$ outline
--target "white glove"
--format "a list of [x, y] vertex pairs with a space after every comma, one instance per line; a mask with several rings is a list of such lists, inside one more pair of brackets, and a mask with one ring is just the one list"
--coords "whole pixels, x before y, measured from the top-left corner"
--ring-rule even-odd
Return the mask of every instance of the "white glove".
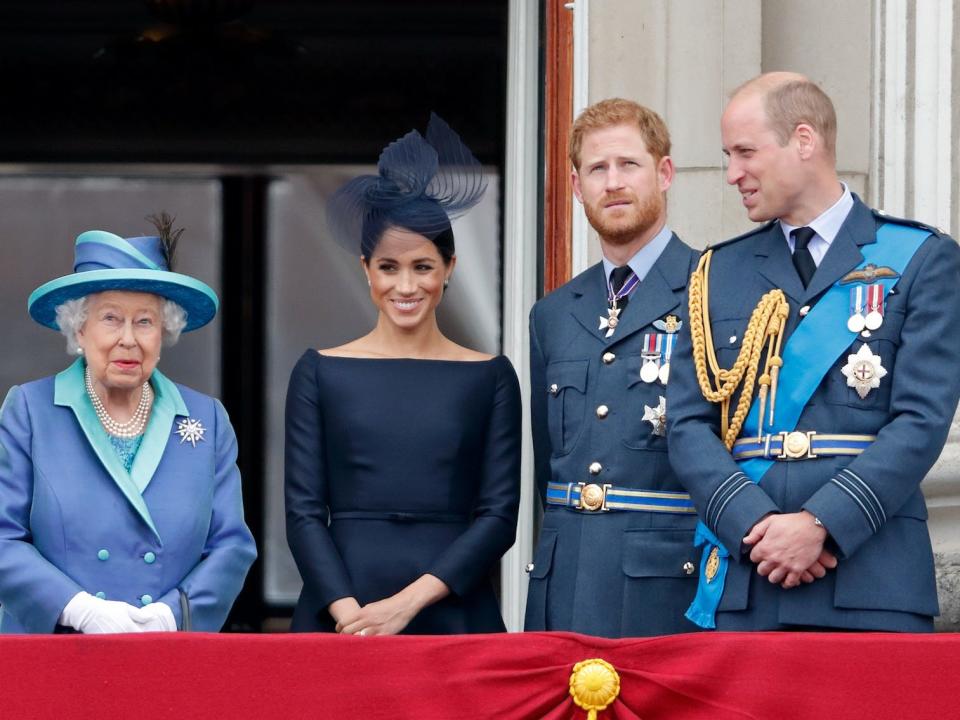
[[130, 604], [118, 601], [109, 601], [98, 598], [82, 591], [74, 596], [68, 603], [62, 612], [59, 619], [60, 624], [71, 627], [85, 634], [124, 633], [142, 632], [143, 628], [136, 622], [132, 614], [139, 610]]
[[133, 608], [131, 615], [140, 628], [141, 632], [177, 632], [176, 620], [171, 609], [165, 602], [154, 602], [140, 608]]

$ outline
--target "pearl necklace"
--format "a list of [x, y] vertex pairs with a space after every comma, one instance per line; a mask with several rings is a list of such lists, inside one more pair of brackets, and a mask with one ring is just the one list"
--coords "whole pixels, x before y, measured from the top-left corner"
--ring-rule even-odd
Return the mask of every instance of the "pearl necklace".
[[148, 381], [143, 384], [140, 400], [132, 417], [127, 421], [123, 423], [118, 422], [110, 416], [94, 388], [89, 368], [85, 369], [85, 380], [86, 390], [98, 418], [105, 430], [111, 435], [122, 438], [133, 438], [142, 434], [146, 425], [152, 405], [153, 392]]

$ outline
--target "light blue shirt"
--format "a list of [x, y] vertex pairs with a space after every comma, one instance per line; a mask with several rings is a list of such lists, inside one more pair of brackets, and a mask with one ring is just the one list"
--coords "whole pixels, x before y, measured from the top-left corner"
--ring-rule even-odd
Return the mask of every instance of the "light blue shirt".
[[[666, 224], [657, 235], [656, 235], [633, 256], [627, 263], [640, 280], [643, 281], [650, 270], [668, 244], [672, 236], [672, 232]], [[609, 284], [611, 273], [617, 266], [604, 256], [602, 260], [606, 277]]]
[[[854, 204], [853, 198], [849, 188], [845, 183], [841, 183], [844, 191], [837, 202], [807, 225], [815, 231], [816, 235], [811, 240], [808, 247], [815, 263], [819, 265], [848, 215]], [[792, 255], [795, 243], [790, 233], [798, 227], [790, 225], [781, 220], [779, 221]]]

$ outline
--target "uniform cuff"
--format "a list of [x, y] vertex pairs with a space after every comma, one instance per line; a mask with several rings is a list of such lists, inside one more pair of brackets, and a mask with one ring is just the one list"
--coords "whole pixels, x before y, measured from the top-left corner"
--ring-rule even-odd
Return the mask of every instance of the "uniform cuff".
[[875, 534], [886, 521], [886, 516], [876, 497], [865, 483], [853, 473], [846, 469], [842, 470], [808, 499], [802, 507], [820, 520], [833, 539], [843, 557], [850, 557], [867, 540]]
[[742, 551], [742, 540], [759, 520], [769, 513], [780, 513], [780, 509], [761, 488], [742, 472], [738, 471], [725, 480], [717, 489], [703, 512], [704, 522], [723, 543], [730, 552], [733, 559], [739, 562]]

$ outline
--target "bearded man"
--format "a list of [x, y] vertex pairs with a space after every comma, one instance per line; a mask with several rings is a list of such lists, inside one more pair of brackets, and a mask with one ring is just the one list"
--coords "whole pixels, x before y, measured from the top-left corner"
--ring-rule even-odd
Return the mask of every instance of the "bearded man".
[[692, 544], [696, 515], [688, 494], [680, 487], [667, 459], [665, 394], [675, 340], [687, 330], [684, 295], [688, 278], [696, 266], [698, 254], [678, 239], [666, 225], [666, 194], [674, 175], [668, 130], [658, 114], [629, 100], [608, 99], [586, 108], [573, 125], [569, 149], [573, 190], [599, 237], [603, 260], [535, 304], [530, 314], [532, 419], [537, 485], [545, 514], [533, 563], [528, 566], [530, 581], [525, 626], [527, 630], [562, 630], [609, 637], [666, 634], [697, 629], [683, 617], [697, 587], [698, 563]]

